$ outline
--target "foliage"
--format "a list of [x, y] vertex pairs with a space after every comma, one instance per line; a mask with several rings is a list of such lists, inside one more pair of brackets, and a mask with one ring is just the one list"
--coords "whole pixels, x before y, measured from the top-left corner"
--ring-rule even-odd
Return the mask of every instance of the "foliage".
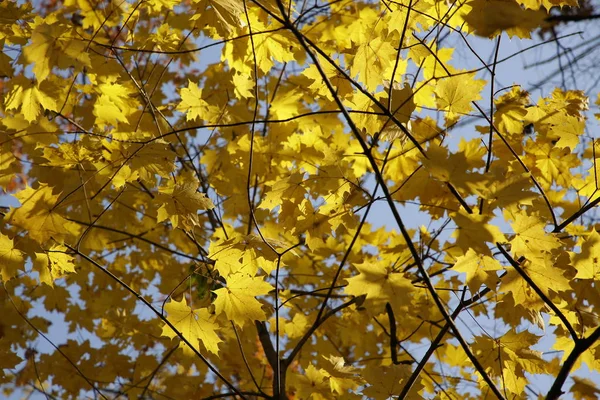
[[[600, 370], [599, 322], [600, 239], [593, 209], [599, 202], [600, 147], [588, 133], [596, 124], [587, 121], [588, 99], [582, 91], [558, 89], [536, 100], [520, 86], [494, 87], [502, 34], [517, 40], [546, 25], [550, 8], [576, 5], [574, 1], [536, 0], [403, 1], [166, 0], [110, 1], [67, 0], [63, 2], [0, 2], [0, 125], [0, 188], [19, 202], [2, 212], [0, 230], [0, 364], [3, 393], [39, 392], [50, 398], [188, 399], [193, 398], [351, 399], [356, 398], [526, 398], [537, 375], [551, 376], [554, 383], [545, 395], [554, 400], [565, 390], [568, 376], [584, 362], [590, 370]], [[468, 44], [476, 36], [485, 37], [496, 55], [487, 65]], [[575, 398], [594, 398], [599, 391], [589, 379], [578, 377], [571, 389]], [[481, 64], [472, 66], [443, 39], [448, 36], [463, 42]], [[450, 138], [457, 125], [474, 114], [480, 123], [462, 138]], [[387, 209], [389, 219], [383, 228], [372, 223], [376, 208]], [[62, 341], [56, 343], [52, 330], [64, 321]]]

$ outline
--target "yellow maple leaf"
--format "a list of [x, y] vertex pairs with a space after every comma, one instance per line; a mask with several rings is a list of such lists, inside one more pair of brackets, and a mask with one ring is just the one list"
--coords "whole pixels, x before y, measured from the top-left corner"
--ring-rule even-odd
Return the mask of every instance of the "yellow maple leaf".
[[62, 245], [55, 245], [43, 253], [35, 253], [36, 258], [33, 265], [34, 269], [39, 273], [40, 282], [53, 286], [54, 281], [62, 277], [67, 273], [75, 272], [75, 268], [73, 256], [67, 253], [67, 248]]
[[277, 256], [265, 242], [265, 241], [276, 249], [287, 248], [285, 243], [265, 237], [261, 237], [252, 235], [242, 235], [231, 237], [226, 240], [212, 242], [209, 251], [209, 257], [215, 261], [215, 267], [224, 278], [236, 273], [241, 272], [254, 276], [260, 267], [265, 273], [270, 274], [276, 267]]
[[[193, 310], [188, 304], [184, 296], [179, 302], [173, 299], [164, 306], [167, 313], [167, 318], [173, 325], [185, 338], [191, 345], [196, 346], [200, 341], [208, 351], [214, 354], [218, 354], [219, 350], [218, 344], [222, 341], [217, 334], [220, 328], [213, 315], [210, 314], [206, 308]], [[179, 337], [176, 332], [167, 325], [163, 325], [162, 335], [171, 338]], [[194, 352], [187, 344], [183, 343], [183, 354], [194, 355]]]
[[30, 123], [37, 120], [42, 108], [54, 111], [58, 111], [58, 107], [56, 101], [52, 96], [57, 94], [56, 88], [52, 84], [44, 82], [41, 86], [37, 86], [33, 81], [20, 76], [12, 81], [14, 86], [6, 98], [5, 103], [6, 110], [20, 109], [23, 116]]
[[[386, 367], [379, 367], [371, 366], [363, 371], [363, 377], [367, 382], [367, 386], [362, 390], [362, 394], [370, 399], [380, 400], [384, 400], [398, 395], [402, 389], [404, 381], [410, 376], [412, 370], [410, 366], [401, 364], [403, 365], [393, 365]], [[414, 400], [423, 398], [418, 393], [423, 387], [421, 383], [416, 383], [406, 398], [410, 400]]]
[[52, 194], [52, 188], [45, 184], [39, 184], [38, 190], [28, 187], [14, 195], [21, 203], [20, 207], [12, 209], [7, 218], [7, 222], [26, 230], [29, 237], [41, 244], [43, 244], [52, 238], [54, 240], [60, 242], [68, 236], [77, 234], [80, 227], [76, 224], [68, 221], [62, 216], [58, 212], [54, 207], [58, 201], [59, 195]]
[[534, 10], [539, 10], [542, 6], [549, 12], [551, 8], [558, 7], [562, 8], [564, 6], [577, 7], [581, 4], [576, 0], [516, 0], [516, 2], [524, 6], [529, 9]]
[[366, 295], [366, 299], [374, 301], [378, 304], [389, 302], [393, 305], [397, 305], [402, 306], [406, 304], [413, 288], [411, 281], [403, 273], [392, 271], [388, 262], [377, 260], [354, 264], [355, 268], [359, 271], [359, 275], [354, 276], [346, 279], [348, 284], [343, 291], [347, 294], [357, 296]]
[[304, 183], [303, 173], [294, 173], [287, 177], [276, 181], [270, 189], [265, 191], [266, 193], [258, 207], [272, 210], [282, 205], [283, 201], [290, 202], [295, 205], [299, 204], [304, 199], [307, 192]]
[[527, 331], [517, 333], [514, 328], [503, 335], [495, 339], [487, 336], [476, 336], [473, 341], [473, 351], [480, 361], [482, 365], [492, 376], [497, 377], [502, 376], [506, 378], [502, 380], [506, 389], [515, 394], [521, 394], [527, 381], [523, 372], [536, 373], [546, 373], [546, 362], [543, 360], [541, 352], [530, 350], [539, 341], [539, 337]]
[[491, 252], [486, 243], [506, 242], [506, 238], [497, 226], [488, 223], [490, 217], [485, 215], [469, 214], [465, 211], [461, 209], [461, 211], [451, 214], [452, 220], [456, 223], [457, 227], [456, 231], [452, 235], [456, 240], [456, 245], [465, 251], [471, 249], [480, 254], [491, 256]]
[[326, 400], [333, 399], [330, 387], [328, 381], [328, 375], [326, 371], [322, 369], [317, 369], [314, 365], [310, 364], [304, 371], [302, 374], [298, 373], [291, 374], [290, 384], [294, 387], [299, 398], [306, 399], [314, 398], [315, 399]]
[[519, 256], [524, 256], [528, 258], [540, 256], [542, 257], [546, 256], [554, 250], [560, 247], [560, 241], [556, 238], [554, 234], [546, 233], [545, 228], [547, 224], [537, 215], [528, 215], [524, 212], [519, 212], [511, 215], [507, 213], [507, 219], [511, 219], [514, 221], [511, 225], [515, 235], [510, 241], [513, 253]]
[[6, 282], [17, 275], [17, 271], [24, 268], [25, 261], [24, 263], [23, 253], [19, 250], [14, 248], [13, 239], [0, 233], [0, 274], [3, 282]]
[[600, 278], [600, 236], [594, 228], [581, 246], [581, 251], [577, 253], [573, 252], [569, 252], [571, 262], [570, 263], [577, 271], [575, 278], [582, 279], [596, 279]]
[[350, 365], [346, 365], [346, 362], [343, 357], [331, 355], [330, 357], [322, 356], [325, 360], [329, 361], [330, 364], [326, 364], [324, 370], [327, 371], [328, 375], [329, 384], [332, 392], [341, 395], [349, 390], [353, 390], [357, 388], [359, 384], [363, 383], [362, 379], [359, 377], [361, 370]]
[[261, 307], [261, 303], [256, 298], [256, 296], [266, 295], [273, 289], [272, 285], [264, 281], [262, 277], [253, 277], [243, 273], [237, 273], [227, 276], [227, 286], [214, 291], [217, 297], [214, 303], [217, 315], [224, 313], [229, 319], [242, 328], [246, 322], [261, 321], [267, 320], [265, 314]]
[[524, 121], [527, 114], [527, 109], [525, 108], [529, 103], [529, 94], [519, 87], [513, 87], [511, 91], [501, 96], [494, 101], [496, 108], [494, 115], [494, 124], [502, 134], [522, 134], [525, 122]]
[[254, 88], [255, 84], [254, 80], [250, 77], [246, 75], [238, 73], [232, 74], [232, 82], [234, 87], [236, 97], [245, 99], [254, 97]]
[[491, 38], [505, 31], [511, 37], [516, 36], [520, 38], [531, 38], [531, 32], [542, 24], [547, 15], [543, 12], [523, 9], [519, 4], [513, 0], [472, 0], [467, 3], [464, 9], [468, 10], [463, 16], [469, 30], [477, 35]]
[[[332, 63], [326, 60], [320, 55], [318, 55], [318, 61], [321, 68], [325, 75], [336, 90], [338, 97], [343, 98], [353, 92], [352, 84], [344, 77]], [[330, 100], [333, 100], [333, 96], [325, 84], [316, 64], [311, 64], [301, 73], [305, 76], [313, 81], [309, 87], [310, 89], [314, 90], [317, 94]]]
[[128, 118], [137, 108], [135, 100], [131, 96], [136, 92], [132, 89], [119, 83], [113, 82], [113, 79], [108, 79], [99, 84], [96, 90], [99, 95], [94, 105], [93, 113], [96, 117], [96, 124], [100, 126], [109, 125], [115, 126], [120, 122], [126, 123]]
[[497, 280], [497, 276], [494, 272], [503, 268], [498, 261], [494, 258], [476, 252], [472, 249], [469, 249], [465, 255], [461, 256], [457, 259], [453, 269], [466, 274], [466, 283], [472, 293], [476, 293], [482, 284], [485, 284], [489, 287], [495, 287]]
[[300, 107], [302, 103], [301, 102], [303, 95], [301, 92], [292, 90], [293, 91], [287, 91], [282, 93], [278, 91], [278, 94], [272, 102], [270, 110], [273, 114], [276, 119], [284, 120], [292, 117], [299, 114]]
[[175, 110], [186, 113], [186, 120], [189, 121], [201, 118], [208, 112], [208, 103], [202, 99], [202, 89], [196, 84], [192, 83], [192, 81], [188, 79], [188, 87], [180, 89], [181, 101]]
[[23, 53], [28, 62], [34, 63], [33, 71], [39, 83], [48, 78], [53, 66], [63, 69], [73, 66], [78, 67], [91, 66], [90, 56], [85, 52], [86, 45], [83, 41], [71, 39], [68, 32], [72, 30], [68, 25], [59, 23], [50, 16], [45, 20], [37, 18], [31, 37], [31, 43], [23, 48]]
[[167, 186], [159, 188], [159, 194], [156, 199], [164, 204], [158, 209], [157, 222], [161, 222], [167, 219], [169, 219], [174, 228], [181, 226], [190, 229], [193, 225], [197, 224], [197, 214], [199, 210], [206, 210], [214, 208], [212, 201], [203, 194], [197, 191], [198, 186], [197, 182], [191, 181], [185, 181], [181, 183], [175, 183], [170, 179]]
[[358, 76], [360, 81], [364, 83], [366, 89], [370, 91], [375, 91], [378, 86], [383, 84], [385, 78], [384, 72], [395, 60], [396, 51], [392, 45], [387, 41], [377, 36], [374, 40], [367, 41], [360, 45], [356, 51], [350, 70], [352, 76]]
[[576, 400], [588, 400], [600, 398], [600, 389], [597, 387], [595, 382], [589, 379], [585, 378], [581, 378], [576, 376], [572, 376], [571, 379], [573, 379], [574, 383], [570, 390]]
[[472, 109], [471, 102], [481, 99], [481, 92], [486, 84], [486, 80], [475, 79], [475, 74], [464, 71], [458, 71], [460, 75], [451, 76], [439, 79], [436, 84], [434, 92], [439, 109], [447, 112], [446, 119], [446, 124], [448, 125], [454, 122], [461, 116], [469, 113]]

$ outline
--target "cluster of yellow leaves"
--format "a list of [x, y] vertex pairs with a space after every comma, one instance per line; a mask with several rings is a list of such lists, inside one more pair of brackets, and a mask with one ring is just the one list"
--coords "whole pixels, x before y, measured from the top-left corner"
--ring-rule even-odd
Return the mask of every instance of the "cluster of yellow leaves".
[[[155, 0], [136, 2], [68, 0], [36, 4], [0, 0], [0, 190], [13, 196], [9, 207], [0, 209], [0, 361], [0, 388], [33, 390], [64, 399], [118, 392], [133, 399], [148, 394], [170, 398], [206, 397], [237, 391], [261, 398], [281, 393], [299, 399], [388, 398], [406, 391], [406, 398], [483, 398], [493, 382], [505, 396], [522, 398], [532, 373], [555, 376], [575, 345], [574, 334], [589, 338], [599, 325], [600, 239], [596, 222], [586, 214], [599, 197], [600, 145], [584, 136], [589, 101], [582, 91], [557, 89], [536, 102], [517, 84], [493, 94], [493, 109], [471, 133], [482, 136], [447, 140], [457, 122], [482, 110], [479, 103], [490, 96], [485, 77], [432, 34], [441, 29], [451, 35], [527, 38], [543, 24], [552, 6], [574, 5], [572, 1], [473, 0], [465, 2], [405, 0], [388, 4], [365, 1], [315, 4], [274, 0], [247, 2], [235, 0]], [[472, 333], [468, 345], [456, 346], [446, 332], [454, 308], [470, 317], [492, 318], [502, 329]], [[64, 341], [48, 352], [35, 353], [39, 333], [48, 333], [50, 311], [59, 314], [65, 325]], [[543, 329], [553, 332], [553, 347], [563, 352], [562, 360], [546, 358], [530, 347], [540, 345]], [[591, 381], [577, 378], [571, 390], [576, 399], [599, 393]], [[386, 227], [375, 228], [372, 213], [384, 201], [392, 210]], [[578, 359], [593, 370], [600, 370], [597, 342]], [[425, 343], [435, 350], [418, 370], [412, 351]], [[408, 217], [427, 217], [431, 230]]]

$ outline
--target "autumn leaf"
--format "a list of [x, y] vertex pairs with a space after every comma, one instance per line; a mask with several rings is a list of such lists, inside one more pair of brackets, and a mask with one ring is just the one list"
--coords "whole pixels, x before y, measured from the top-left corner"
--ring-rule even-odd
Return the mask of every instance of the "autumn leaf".
[[476, 293], [482, 284], [486, 284], [487, 287], [494, 287], [497, 280], [496, 271], [502, 268], [498, 260], [491, 257], [476, 253], [473, 249], [469, 249], [466, 254], [457, 258], [456, 262], [453, 269], [459, 272], [466, 274], [466, 283], [472, 293]]
[[366, 295], [366, 299], [380, 303], [390, 302], [393, 304], [402, 304], [410, 294], [413, 287], [410, 281], [402, 273], [391, 271], [389, 267], [383, 261], [377, 261], [373, 262], [366, 262], [354, 265], [359, 272], [359, 274], [351, 278], [347, 278], [348, 284], [343, 291], [350, 295], [357, 296]]
[[530, 38], [532, 31], [541, 25], [547, 15], [542, 12], [524, 9], [516, 2], [512, 0], [472, 0], [467, 2], [465, 8], [470, 11], [465, 13], [464, 19], [471, 31], [478, 35], [486, 37], [493, 37], [505, 31], [511, 37], [516, 36], [520, 38]]
[[67, 273], [75, 272], [75, 268], [73, 256], [67, 253], [67, 247], [60, 245], [55, 245], [43, 253], [35, 253], [36, 258], [34, 262], [34, 268], [39, 274], [40, 281], [50, 286], [54, 286], [54, 281], [62, 277]]
[[[173, 299], [164, 306], [167, 313], [167, 319], [184, 338], [189, 341], [191, 345], [196, 346], [200, 343], [209, 351], [214, 354], [218, 354], [219, 350], [218, 344], [222, 342], [217, 333], [220, 329], [213, 316], [204, 308], [193, 310], [188, 304], [184, 296], [180, 302]], [[173, 339], [179, 336], [169, 325], [163, 325], [162, 335]], [[183, 343], [183, 352], [190, 356], [194, 356], [194, 351], [187, 344]]]
[[180, 184], [176, 184], [172, 181], [168, 181], [168, 186], [159, 189], [160, 193], [158, 200], [164, 203], [158, 210], [157, 223], [169, 219], [174, 228], [181, 226], [188, 229], [193, 225], [198, 223], [196, 218], [197, 214], [200, 210], [209, 210], [215, 208], [210, 199], [203, 194], [197, 192], [197, 185], [193, 181]]
[[456, 75], [451, 76], [440, 79], [436, 84], [434, 92], [439, 109], [447, 112], [446, 119], [446, 125], [449, 125], [460, 117], [469, 113], [472, 109], [471, 102], [481, 99], [480, 93], [486, 84], [485, 80], [475, 79], [475, 74], [464, 71], [457, 71]]
[[228, 276], [226, 287], [214, 291], [217, 297], [214, 303], [217, 315], [225, 313], [226, 317], [242, 328], [246, 322], [263, 321], [267, 318], [260, 303], [255, 297], [268, 294], [273, 288], [270, 284], [266, 282], [260, 277], [253, 277], [243, 273], [237, 273]]
[[589, 1], [578, 9], [575, 0], [499, 0], [307, 3], [294, 1], [192, 0], [105, 1], [55, 0], [46, 2], [0, 1], [0, 331], [0, 390], [5, 397], [97, 398], [101, 397], [191, 399], [221, 396], [314, 399], [441, 399], [557, 397], [595, 398], [598, 390], [584, 378], [587, 369], [600, 371], [598, 217], [600, 148], [592, 115], [598, 102], [592, 78], [586, 90], [573, 86], [595, 72], [591, 57], [594, 44], [568, 32], [575, 22], [594, 37], [596, 6]]
[[202, 89], [196, 84], [192, 83], [192, 81], [188, 80], [188, 88], [180, 88], [181, 101], [177, 108], [177, 110], [186, 114], [186, 120], [190, 121], [198, 118], [202, 118], [208, 111], [208, 104], [202, 98]]
[[20, 109], [26, 121], [31, 122], [36, 121], [43, 109], [58, 111], [58, 107], [54, 96], [58, 93], [51, 84], [43, 84], [39, 86], [30, 80], [21, 79], [17, 79], [13, 88], [5, 100], [5, 104], [6, 110]]
[[58, 203], [59, 195], [52, 194], [52, 188], [45, 184], [41, 184], [36, 190], [30, 186], [14, 195], [22, 205], [20, 207], [12, 209], [7, 218], [9, 223], [27, 230], [30, 238], [42, 245], [52, 239], [59, 242], [65, 238], [74, 235], [79, 231], [79, 227], [75, 224], [65, 219], [58, 211], [55, 207]]
[[575, 278], [582, 279], [597, 279], [600, 274], [600, 235], [593, 229], [582, 244], [580, 252], [569, 252], [571, 264], [577, 271]]
[[17, 275], [17, 271], [24, 268], [25, 262], [22, 251], [14, 248], [13, 239], [0, 233], [0, 265], [2, 265], [0, 272], [3, 282], [6, 282]]

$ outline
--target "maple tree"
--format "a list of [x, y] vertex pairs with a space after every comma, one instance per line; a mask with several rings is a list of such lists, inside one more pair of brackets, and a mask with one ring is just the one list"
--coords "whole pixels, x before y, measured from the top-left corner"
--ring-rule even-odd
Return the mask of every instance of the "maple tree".
[[[554, 400], [567, 390], [576, 398], [595, 398], [600, 391], [589, 378], [571, 375], [584, 363], [589, 370], [600, 370], [600, 291], [600, 238], [594, 208], [599, 202], [600, 145], [590, 133], [596, 123], [589, 117], [589, 99], [582, 91], [559, 89], [535, 99], [522, 86], [496, 87], [494, 77], [505, 60], [498, 57], [502, 35], [518, 40], [547, 25], [551, 7], [576, 6], [575, 0], [362, 1], [220, 0], [65, 1], [36, 4], [0, 1], [0, 188], [16, 200], [1, 210], [0, 239], [0, 384], [4, 394], [32, 393], [49, 398], [209, 399], [224, 398], [256, 399], [523, 398], [533, 395]], [[476, 36], [486, 38], [496, 56], [486, 63], [468, 43]], [[443, 39], [454, 36], [480, 64], [468, 65]], [[458, 138], [454, 129], [470, 115], [480, 118], [469, 134]], [[539, 376], [550, 377], [552, 384], [541, 393], [528, 386]], [[374, 225], [375, 208], [388, 210], [386, 226]], [[51, 330], [62, 324], [63, 341], [52, 340]]]

